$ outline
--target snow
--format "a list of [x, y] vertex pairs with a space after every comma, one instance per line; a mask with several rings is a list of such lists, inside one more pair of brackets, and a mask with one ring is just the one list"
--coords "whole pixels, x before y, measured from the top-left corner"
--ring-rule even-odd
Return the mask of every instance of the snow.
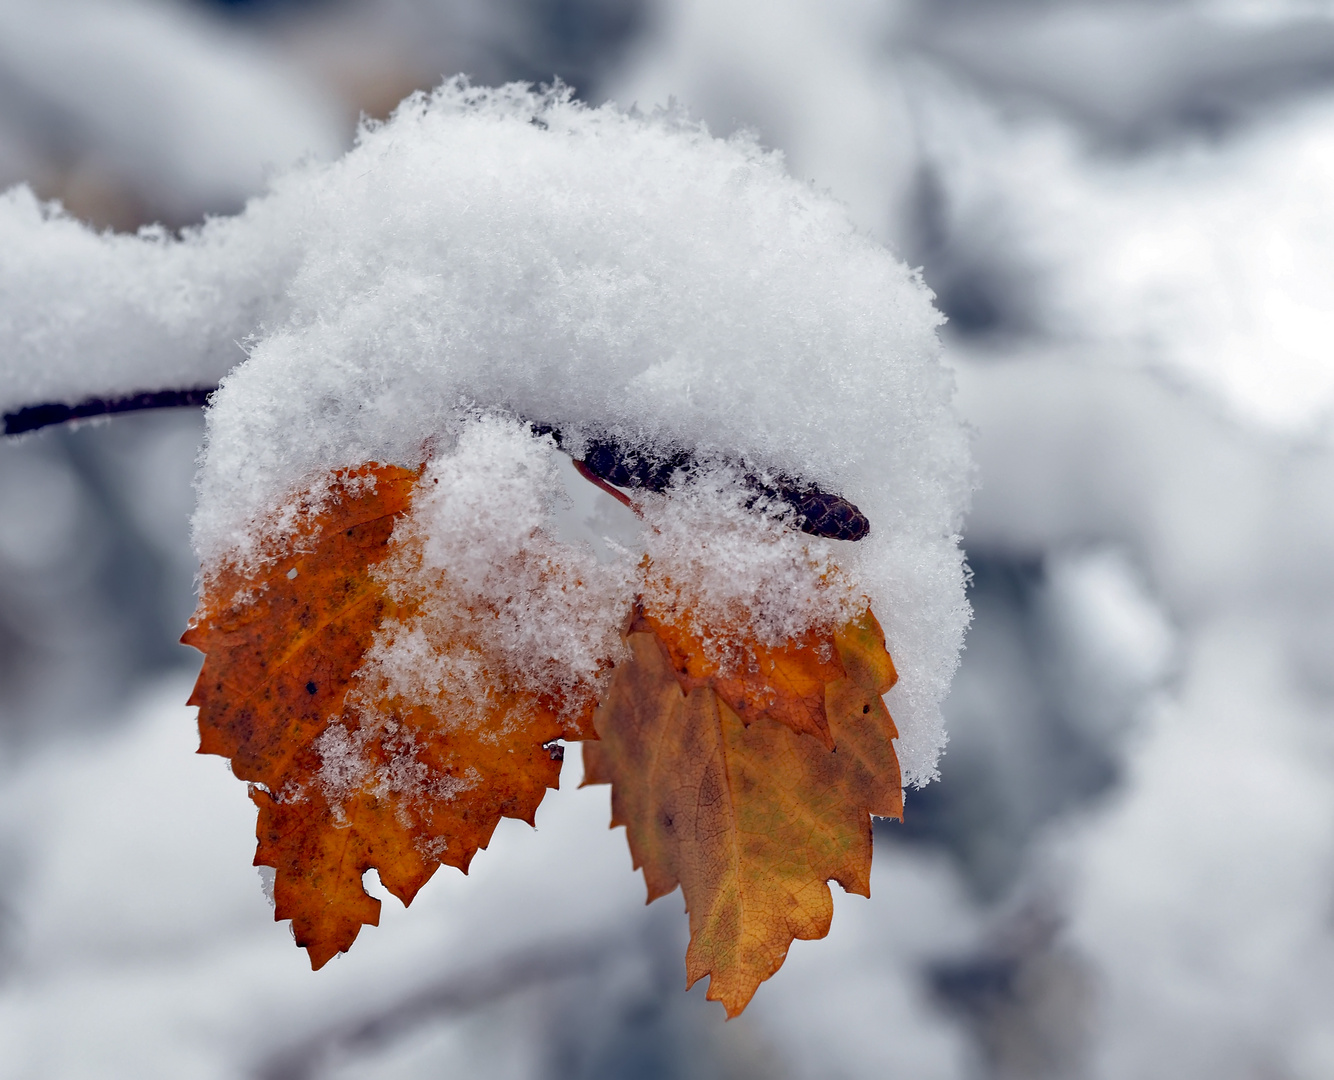
[[622, 655], [619, 633], [633, 596], [630, 568], [621, 561], [602, 565], [590, 549], [563, 543], [552, 534], [551, 508], [562, 488], [554, 459], [557, 453], [550, 438], [534, 439], [526, 424], [482, 417], [464, 427], [454, 451], [430, 462], [410, 514], [395, 532], [393, 554], [375, 570], [392, 597], [418, 606], [410, 617], [383, 625], [359, 673], [368, 700], [387, 695], [409, 705], [448, 702], [436, 715], [459, 717], [491, 700], [499, 688], [550, 696], [576, 711], [594, 700], [614, 660]]
[[[1267, 125], [1222, 143], [1200, 138], [1145, 154], [1129, 162], [1109, 160], [1063, 125], [1039, 118], [1015, 125], [975, 102], [948, 105], [955, 122], [941, 127], [933, 154], [947, 178], [945, 197], [956, 228], [990, 232], [1012, 262], [1038, 277], [1029, 316], [1046, 336], [1112, 359], [1153, 366], [1214, 395], [1229, 411], [1299, 436], [1328, 435], [1334, 402], [1334, 371], [1327, 361], [1326, 343], [1334, 327], [1327, 300], [1334, 283], [1326, 254], [1334, 237], [1334, 225], [1325, 196], [1334, 175], [1334, 99], [1325, 94], [1285, 109]], [[1040, 204], [1031, 200], [1032, 185], [1041, 182], [1045, 194]]]
[[647, 107], [673, 99], [684, 102], [717, 133], [750, 130], [760, 133], [767, 144], [782, 147], [796, 176], [846, 202], [856, 222], [886, 239], [901, 216], [911, 212], [914, 155], [906, 150], [915, 138], [910, 104], [886, 47], [904, 20], [904, 5], [861, 0], [832, 0], [819, 5], [800, 0], [680, 1], [654, 4], [655, 34], [641, 41], [607, 78], [606, 93], [613, 100]]
[[[338, 468], [376, 461], [413, 466], [454, 441], [478, 411], [559, 426], [570, 449], [601, 435], [651, 454], [685, 449], [707, 470], [729, 462], [843, 493], [870, 518], [871, 536], [831, 559], [877, 610], [901, 677], [891, 702], [901, 735], [900, 754], [910, 784], [930, 780], [944, 738], [938, 710], [956, 662], [966, 616], [957, 533], [970, 484], [965, 436], [950, 407], [952, 388], [935, 333], [939, 318], [920, 279], [855, 227], [840, 204], [787, 176], [780, 158], [743, 136], [721, 141], [677, 112], [643, 114], [578, 105], [565, 90], [475, 89], [460, 78], [406, 102], [387, 124], [364, 126], [354, 150], [330, 166], [311, 162], [283, 174], [235, 218], [215, 218], [178, 239], [151, 228], [134, 236], [98, 235], [16, 188], [0, 202], [0, 276], [14, 292], [0, 331], [7, 344], [3, 407], [211, 382], [230, 367], [211, 406], [194, 523], [196, 549], [206, 570], [257, 551], [283, 506]], [[581, 648], [592, 656], [616, 621], [582, 622]], [[478, 557], [502, 557], [504, 540], [479, 527], [471, 538]], [[771, 589], [768, 634], [797, 628], [795, 614], [774, 619]], [[817, 609], [814, 586], [791, 603]], [[531, 609], [528, 622], [551, 620], [555, 610]]]
[[211, 385], [245, 357], [240, 342], [283, 307], [285, 272], [298, 255], [290, 239], [256, 212], [252, 229], [241, 235], [221, 228], [221, 220], [190, 231], [178, 242], [164, 229], [147, 228], [136, 235], [98, 233], [20, 186], [0, 194], [0, 277], [6, 301], [0, 320], [5, 359], [0, 407], [6, 414], [26, 405], [125, 396], [142, 391]]
[[[786, 176], [778, 159], [744, 138], [721, 142], [676, 114], [638, 115], [577, 105], [562, 91], [478, 90], [456, 81], [405, 104], [388, 124], [364, 129], [357, 148], [335, 165], [290, 172], [240, 218], [213, 222], [202, 242], [252, 252], [275, 227], [297, 237], [282, 319], [257, 332], [244, 363], [227, 376], [209, 411], [194, 542], [205, 567], [246, 558], [285, 502], [336, 468], [374, 460], [412, 466], [463, 437], [479, 412], [557, 425], [574, 453], [585, 439], [608, 435], [648, 453], [687, 449], [708, 469], [732, 461], [818, 483], [855, 501], [873, 522], [870, 538], [840, 551], [835, 562], [877, 610], [901, 676], [893, 703], [906, 777], [915, 784], [930, 779], [943, 737], [937, 708], [953, 669], [965, 616], [955, 535], [969, 482], [965, 437], [950, 408], [951, 380], [941, 364], [930, 295], [913, 274], [853, 227], [839, 206]], [[587, 656], [607, 655], [603, 641], [619, 624], [604, 607], [600, 623], [584, 617], [563, 624], [557, 609], [529, 605], [514, 626], [561, 626]], [[462, 557], [502, 564], [513, 557], [514, 534], [478, 519], [449, 549]], [[532, 668], [550, 658], [550, 642], [527, 660]]]
[[1100, 973], [1105, 1017], [1091, 1054], [1095, 1077], [1153, 1077], [1167, 1069], [1177, 1075], [1245, 1077], [1268, 1071], [1315, 1078], [1331, 1067], [1327, 1012], [1334, 998], [1334, 946], [1328, 930], [1328, 902], [1334, 882], [1334, 798], [1328, 734], [1288, 684], [1273, 629], [1262, 622], [1222, 619], [1201, 634], [1189, 659], [1181, 692], [1162, 712], [1130, 755], [1126, 790], [1089, 828], [1074, 861], [1079, 868], [1069, 935]]
[[786, 505], [753, 506], [754, 498], [734, 476], [724, 473], [684, 480], [661, 497], [644, 499], [646, 571], [637, 591], [647, 611], [667, 622], [679, 621], [704, 641], [705, 653], [725, 668], [739, 659], [729, 655], [728, 644], [754, 640], [775, 648], [802, 637], [812, 627], [840, 627], [863, 612], [865, 599], [856, 594], [854, 580], [839, 570], [834, 543], [813, 540], [792, 530]]

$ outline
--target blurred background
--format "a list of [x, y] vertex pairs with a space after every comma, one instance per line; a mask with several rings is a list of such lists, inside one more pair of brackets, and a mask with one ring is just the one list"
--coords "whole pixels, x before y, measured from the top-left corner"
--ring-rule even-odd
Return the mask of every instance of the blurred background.
[[980, 487], [965, 532], [975, 619], [946, 712], [951, 738], [939, 782], [909, 796], [905, 824], [878, 824], [872, 901], [839, 895], [830, 939], [801, 943], [739, 1021], [682, 987], [685, 926], [678, 894], [645, 909], [621, 831], [608, 832], [606, 788], [578, 789], [576, 761], [531, 828], [506, 821], [467, 879], [443, 869], [406, 913], [392, 899], [352, 952], [316, 975], [272, 916], [253, 867], [253, 808], [220, 759], [197, 757], [188, 692], [199, 656], [175, 643], [194, 604], [188, 522], [201, 417], [188, 411], [147, 414], [0, 442], [0, 1077], [522, 1078], [573, 1080], [760, 1078], [1312, 1080], [1334, 1076], [1334, 7], [1316, 0], [168, 0], [0, 0], [0, 188], [22, 182], [101, 228], [180, 227], [237, 209], [286, 163], [341, 153], [361, 116], [384, 117], [403, 96], [461, 70], [480, 83], [561, 78], [587, 101], [651, 107], [674, 98], [721, 135], [748, 127], [924, 276], [949, 319], [943, 335], [974, 437]]

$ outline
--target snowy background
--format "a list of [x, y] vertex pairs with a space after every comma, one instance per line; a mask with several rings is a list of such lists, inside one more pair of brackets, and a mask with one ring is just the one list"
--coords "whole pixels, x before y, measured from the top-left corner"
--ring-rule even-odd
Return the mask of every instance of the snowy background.
[[[872, 901], [838, 895], [831, 938], [801, 943], [739, 1021], [681, 988], [685, 925], [676, 897], [645, 908], [621, 832], [606, 831], [607, 789], [575, 789], [578, 754], [532, 829], [506, 821], [468, 878], [442, 870], [406, 913], [393, 902], [349, 955], [315, 975], [272, 917], [253, 867], [253, 809], [221, 760], [197, 757], [187, 694], [199, 658], [175, 643], [193, 605], [188, 523], [202, 419], [189, 411], [139, 416], [0, 444], [0, 1076], [29, 1077], [952, 1078], [1323, 1078], [1334, 1074], [1334, 365], [1334, 6], [1297, 0], [1079, 4], [1014, 0], [379, 0], [208, 5], [164, 0], [0, 0], [0, 188], [22, 181], [100, 227], [180, 226], [238, 208], [278, 167], [348, 146], [359, 111], [382, 116], [407, 92], [463, 70], [482, 83], [563, 76], [589, 102], [682, 102], [721, 135], [747, 126], [925, 276], [950, 320], [944, 335], [981, 482], [966, 529], [975, 619], [946, 713], [951, 739], [937, 783], [909, 797], [906, 823], [879, 829]], [[0, 342], [16, 317], [17, 282], [0, 277]]]

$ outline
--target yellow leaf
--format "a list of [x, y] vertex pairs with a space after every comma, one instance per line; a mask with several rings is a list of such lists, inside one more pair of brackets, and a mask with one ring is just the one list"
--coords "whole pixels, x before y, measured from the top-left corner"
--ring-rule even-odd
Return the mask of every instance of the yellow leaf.
[[[627, 642], [633, 659], [617, 668], [593, 719], [600, 742], [584, 744], [586, 783], [612, 783], [612, 825], [626, 825], [634, 864], [643, 869], [650, 901], [682, 885], [692, 934], [686, 960], [688, 983], [710, 976], [708, 998], [721, 1001], [731, 1017], [743, 1010], [760, 983], [780, 967], [792, 940], [824, 937], [833, 912], [828, 880], [836, 880], [848, 891], [868, 896], [872, 839], [870, 815], [902, 817], [902, 790], [893, 740], [898, 736], [881, 696], [896, 678], [879, 625], [870, 611], [820, 642], [790, 643], [787, 652], [825, 651], [830, 659], [795, 661], [798, 670], [825, 672], [819, 712], [833, 749], [815, 734], [797, 733], [776, 707], [755, 712], [747, 724], [703, 671], [703, 644], [679, 626], [669, 629], [670, 648], [655, 626], [642, 617], [632, 625]], [[766, 658], [786, 652], [750, 647], [755, 672], [765, 672]], [[785, 687], [770, 683], [773, 694], [781, 702]]]

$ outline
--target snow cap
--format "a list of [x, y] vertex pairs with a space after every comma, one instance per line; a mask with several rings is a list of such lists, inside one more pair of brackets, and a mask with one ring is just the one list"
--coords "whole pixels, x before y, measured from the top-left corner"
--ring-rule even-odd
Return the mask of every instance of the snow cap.
[[[900, 755], [909, 783], [931, 778], [943, 737], [938, 707], [953, 671], [966, 619], [957, 531], [970, 484], [966, 437], [951, 408], [952, 378], [941, 363], [933, 298], [918, 276], [852, 224], [841, 204], [786, 175], [781, 158], [745, 135], [722, 141], [673, 111], [647, 115], [575, 103], [567, 89], [475, 88], [458, 79], [406, 101], [386, 124], [366, 124], [356, 147], [339, 162], [292, 171], [227, 227], [237, 251], [256, 248], [252, 232], [280, 230], [287, 296], [271, 324], [257, 328], [246, 360], [226, 378], [210, 409], [194, 536], [204, 566], [256, 557], [255, 537], [283, 503], [334, 469], [374, 461], [412, 466], [453, 454], [462, 433], [488, 415], [559, 427], [567, 450], [602, 437], [656, 456], [688, 451], [702, 469], [793, 477], [852, 499], [871, 519], [869, 538], [811, 550], [869, 598], [883, 626], [901, 678], [887, 700], [902, 732]], [[822, 608], [809, 597], [793, 596], [794, 610]], [[480, 527], [474, 539], [479, 553], [493, 540]], [[766, 596], [768, 624], [784, 624]]]

